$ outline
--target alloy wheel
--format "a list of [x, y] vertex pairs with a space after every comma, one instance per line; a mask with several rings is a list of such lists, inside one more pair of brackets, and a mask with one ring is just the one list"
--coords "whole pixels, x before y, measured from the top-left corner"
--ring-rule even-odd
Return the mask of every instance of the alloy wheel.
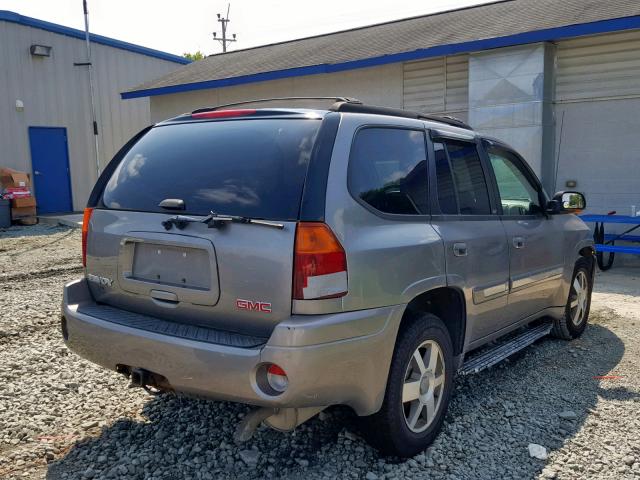
[[445, 367], [443, 353], [437, 342], [432, 340], [426, 340], [414, 352], [408, 363], [404, 378], [402, 393], [402, 404], [405, 420], [408, 427], [412, 432], [417, 433], [423, 432], [431, 425], [439, 410], [445, 387]]
[[576, 326], [579, 326], [582, 322], [585, 316], [588, 300], [588, 281], [586, 273], [582, 270], [578, 270], [571, 287], [570, 304], [570, 314], [572, 323]]

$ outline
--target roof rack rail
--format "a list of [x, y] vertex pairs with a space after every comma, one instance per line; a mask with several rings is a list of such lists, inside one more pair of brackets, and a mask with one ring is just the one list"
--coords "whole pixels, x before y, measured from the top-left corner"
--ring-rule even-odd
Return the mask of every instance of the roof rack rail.
[[405, 110], [386, 107], [365, 105], [361, 103], [354, 103], [345, 102], [334, 104], [329, 110], [339, 112], [364, 113], [399, 117], [433, 121], [469, 130], [473, 128], [461, 120], [451, 116], [426, 114], [418, 112], [414, 112]]
[[312, 97], [314, 96], [307, 97], [301, 96], [303, 97], [281, 97], [257, 99], [250, 100], [203, 108], [195, 110], [190, 113], [199, 113], [218, 110], [219, 109], [255, 103], [260, 103], [276, 101], [292, 101], [315, 100], [331, 100], [335, 102], [332, 108], [342, 104], [363, 104], [360, 100], [354, 98], [344, 97]]

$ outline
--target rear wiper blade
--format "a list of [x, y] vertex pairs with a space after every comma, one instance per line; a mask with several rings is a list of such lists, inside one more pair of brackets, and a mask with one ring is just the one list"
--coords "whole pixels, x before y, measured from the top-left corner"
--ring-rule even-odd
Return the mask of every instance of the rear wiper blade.
[[260, 225], [280, 229], [284, 229], [284, 224], [241, 216], [227, 215], [221, 215], [211, 212], [209, 215], [201, 219], [182, 215], [177, 215], [161, 222], [163, 226], [166, 230], [170, 230], [174, 226], [180, 230], [184, 229], [189, 223], [204, 223], [210, 228], [217, 228], [222, 227], [230, 223], [239, 223]]
[[280, 229], [284, 229], [284, 224], [275, 222], [251, 218], [252, 217], [229, 215], [219, 214], [211, 212], [209, 216], [203, 219], [203, 223], [207, 223], [210, 228], [220, 227], [226, 223], [239, 223], [260, 225]]

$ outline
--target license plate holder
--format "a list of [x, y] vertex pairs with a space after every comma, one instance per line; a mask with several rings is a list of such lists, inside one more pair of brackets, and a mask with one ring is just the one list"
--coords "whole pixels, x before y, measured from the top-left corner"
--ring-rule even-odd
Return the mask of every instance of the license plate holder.
[[209, 306], [217, 305], [220, 295], [216, 253], [212, 242], [205, 238], [183, 235], [177, 235], [154, 232], [129, 232], [121, 239], [118, 263], [118, 283], [122, 290], [140, 295], [151, 296], [151, 290], [159, 290], [174, 293], [180, 302]]

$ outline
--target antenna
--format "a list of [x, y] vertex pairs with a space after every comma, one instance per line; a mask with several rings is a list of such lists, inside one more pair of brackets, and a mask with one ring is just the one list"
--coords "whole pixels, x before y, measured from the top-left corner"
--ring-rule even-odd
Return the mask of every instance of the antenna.
[[98, 134], [99, 135], [96, 111], [95, 92], [95, 88], [93, 74], [93, 67], [91, 53], [91, 42], [89, 30], [89, 13], [87, 4], [87, 0], [83, 0], [83, 6], [85, 29], [85, 37], [87, 61], [80, 63], [76, 63], [73, 65], [86, 65], [88, 69], [91, 115], [95, 146], [96, 166], [97, 176], [100, 177], [100, 155]]
[[227, 38], [227, 25], [230, 21], [229, 17], [230, 7], [229, 3], [228, 6], [226, 17], [222, 17], [220, 13], [217, 14], [217, 21], [221, 23], [222, 38], [217, 38], [217, 32], [213, 32], [213, 38], [222, 44], [223, 53], [227, 53], [227, 43], [233, 42], [237, 42], [236, 33], [232, 34], [232, 38]]

